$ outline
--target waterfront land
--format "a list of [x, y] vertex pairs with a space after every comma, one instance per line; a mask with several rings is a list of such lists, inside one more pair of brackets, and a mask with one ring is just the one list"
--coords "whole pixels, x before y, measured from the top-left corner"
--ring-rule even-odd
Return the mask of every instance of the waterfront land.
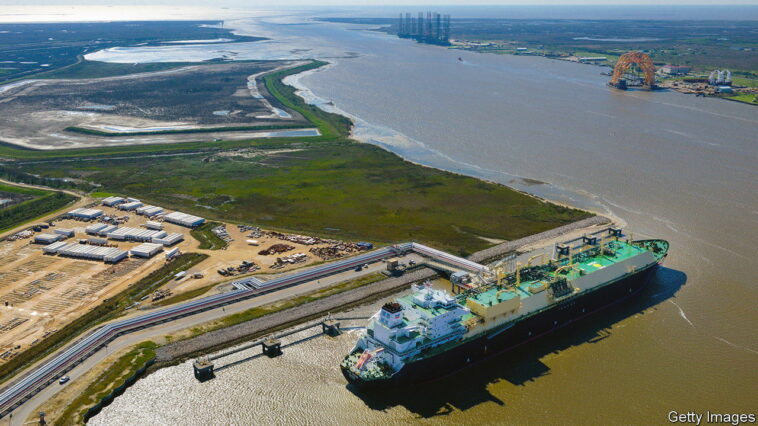
[[[319, 136], [247, 140], [108, 146], [99, 148], [36, 150], [7, 145], [2, 147], [5, 174], [66, 183], [82, 189], [133, 196], [164, 207], [195, 213], [222, 222], [253, 223], [267, 228], [300, 232], [343, 240], [364, 240], [383, 244], [414, 240], [464, 255], [491, 246], [496, 240], [511, 240], [592, 216], [586, 212], [551, 204], [497, 184], [413, 164], [375, 146], [357, 143], [349, 138], [351, 121], [306, 104], [282, 79], [288, 75], [324, 65], [315, 61], [286, 69], [272, 70], [257, 79], [257, 88], [266, 101], [319, 130]], [[158, 289], [178, 289], [171, 278], [177, 272], [205, 261], [205, 255], [188, 254], [158, 269], [157, 259], [148, 263], [130, 259], [116, 276], [101, 281], [104, 266], [83, 261], [45, 257], [26, 246], [18, 263], [39, 257], [46, 266], [56, 265], [67, 270], [49, 279], [75, 281], [86, 272], [89, 284], [87, 295], [68, 292], [77, 304], [41, 306], [38, 302], [54, 300], [57, 293], [46, 286], [17, 303], [27, 303], [53, 316], [58, 312], [76, 310], [79, 314], [61, 317], [60, 327], [36, 328], [33, 333], [51, 331], [42, 338], [28, 333], [23, 347], [0, 370], [5, 379], [74, 338], [87, 328], [125, 313], [144, 297]], [[211, 290], [222, 280], [212, 273], [217, 264], [230, 261], [224, 254], [245, 260], [242, 249], [232, 247], [198, 267], [206, 277], [181, 288], [177, 294], [192, 292], [193, 297]], [[377, 277], [370, 277], [320, 294], [290, 301], [277, 307], [297, 305], [332, 292], [369, 284]], [[221, 321], [216, 326], [225, 326], [265, 314], [268, 310], [259, 310]], [[19, 285], [37, 285], [39, 270], [35, 266], [28, 271]], [[136, 81], [116, 79], [108, 82], [112, 90], [125, 90]], [[156, 109], [163, 119], [175, 119], [169, 105]], [[203, 73], [216, 66], [242, 67], [250, 64], [200, 66]], [[206, 230], [200, 230], [201, 239], [216, 245]], [[124, 278], [122, 272], [138, 266], [140, 272]], [[169, 76], [155, 87], [175, 84]], [[200, 248], [188, 241], [180, 246], [187, 249]], [[215, 102], [214, 94], [206, 94], [209, 102]], [[17, 101], [13, 99], [1, 105], [5, 108]], [[97, 65], [88, 64], [92, 76]], [[96, 97], [99, 91], [92, 87], [90, 94]], [[191, 258], [190, 266], [181, 263]], [[135, 97], [134, 104], [145, 101]], [[116, 277], [120, 284], [110, 285]]]
[[[25, 24], [0, 24], [0, 56], [3, 60], [0, 64], [0, 83], [27, 77], [44, 78], [49, 77], [62, 78], [105, 76], [110, 74], [101, 68], [94, 72], [87, 72], [82, 69], [75, 72], [62, 71], [62, 68], [81, 62], [83, 55], [102, 49], [140, 45], [153, 46], [187, 44], [200, 40], [222, 43], [262, 40], [264, 38], [239, 36], [233, 34], [230, 30], [220, 27], [221, 22], [217, 21], [147, 22], [108, 22]], [[146, 70], [159, 70], [171, 65], [155, 64], [134, 66]]]
[[[469, 253], [492, 244], [488, 239], [514, 239], [586, 217], [587, 213], [541, 201], [500, 185], [412, 164], [378, 147], [352, 142], [349, 137], [350, 120], [304, 103], [291, 87], [280, 82], [283, 77], [323, 64], [315, 62], [286, 70], [277, 71], [263, 77], [266, 90], [284, 107], [317, 126], [322, 136], [271, 140], [168, 145], [165, 149], [183, 155], [163, 156], [164, 147], [146, 145], [126, 158], [117, 155], [134, 147], [110, 147], [98, 152], [98, 162], [91, 161], [86, 150], [44, 151], [44, 157], [67, 156], [67, 162], [52, 161], [7, 163], [6, 167], [52, 178], [72, 178], [98, 184], [103, 191], [127, 194], [155, 203], [221, 220], [261, 224], [271, 227], [345, 239], [362, 239], [385, 243], [414, 239], [459, 253]], [[20, 154], [33, 157], [40, 152], [27, 150]]]
[[[739, 101], [753, 104], [758, 88], [758, 24], [754, 21], [583, 20], [539, 19], [453, 19], [451, 23], [451, 36], [453, 48], [485, 53], [525, 55], [534, 55], [579, 62], [584, 57], [606, 57], [605, 61], [592, 60], [592, 64], [613, 66], [621, 54], [631, 51], [641, 51], [649, 54], [657, 66], [671, 64], [691, 67], [692, 76], [707, 77], [712, 70], [731, 69], [735, 88], [745, 87], [744, 93], [718, 95]], [[324, 21], [382, 25], [377, 31], [398, 34], [397, 18], [325, 18]]]
[[[292, 66], [293, 62], [281, 61], [196, 64], [192, 66], [177, 64], [163, 70], [135, 73], [127, 66], [87, 61], [62, 70], [73, 78], [66, 79], [39, 79], [16, 82], [6, 86], [0, 93], [3, 114], [0, 123], [4, 130], [1, 140], [9, 144], [36, 149], [54, 149], [84, 147], [170, 143], [204, 140], [237, 140], [252, 139], [279, 131], [313, 128], [300, 114], [279, 114], [279, 109], [260, 94], [255, 76], [283, 67]], [[109, 77], [87, 78], [81, 76], [94, 74], [115, 74]]]

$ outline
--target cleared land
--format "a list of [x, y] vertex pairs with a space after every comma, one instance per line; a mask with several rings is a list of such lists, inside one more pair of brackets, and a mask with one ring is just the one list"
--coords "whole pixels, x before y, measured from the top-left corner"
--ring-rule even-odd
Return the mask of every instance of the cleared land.
[[128, 74], [126, 69], [113, 70], [110, 64], [85, 62], [67, 69], [68, 73], [76, 75], [77, 68], [84, 68], [83, 75], [91, 74], [100, 67], [104, 73], [120, 71], [128, 75], [100, 78], [25, 80], [0, 87], [0, 125], [3, 129], [2, 141], [27, 148], [48, 149], [185, 142], [189, 141], [238, 140], [272, 136], [272, 131], [297, 136], [291, 130], [311, 127], [299, 114], [284, 113], [260, 94], [255, 76], [292, 63], [286, 62], [247, 62], [195, 65], [148, 73]]

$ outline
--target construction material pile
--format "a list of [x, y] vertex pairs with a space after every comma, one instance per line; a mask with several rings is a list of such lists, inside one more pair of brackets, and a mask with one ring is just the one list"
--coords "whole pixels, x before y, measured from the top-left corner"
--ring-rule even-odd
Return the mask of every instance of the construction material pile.
[[34, 232], [30, 230], [25, 230], [10, 236], [5, 239], [8, 241], [13, 241], [21, 239], [26, 239], [32, 237], [34, 234]]
[[271, 267], [271, 269], [278, 269], [282, 268], [288, 264], [296, 264], [305, 262], [309, 257], [304, 253], [295, 253], [293, 254], [282, 257], [278, 257], [275, 262]]
[[171, 295], [172, 294], [171, 290], [165, 289], [159, 289], [152, 294], [151, 301], [155, 302]]
[[340, 242], [336, 240], [324, 239], [318, 237], [304, 236], [305, 235], [288, 234], [272, 231], [265, 231], [263, 234], [274, 238], [299, 244], [307, 245], [328, 244], [333, 244]]
[[242, 261], [240, 265], [236, 267], [232, 266], [222, 269], [217, 270], [218, 274], [226, 277], [239, 275], [242, 274], [254, 272], [260, 269], [258, 265], [251, 261]]
[[223, 224], [213, 228], [212, 231], [218, 237], [226, 242], [230, 242], [233, 241], [233, 240], [226, 230], [226, 226]]
[[259, 251], [258, 255], [265, 255], [265, 256], [274, 254], [283, 253], [295, 249], [295, 247], [287, 244], [275, 244], [270, 247], [266, 249]]
[[341, 242], [323, 247], [313, 247], [308, 251], [324, 260], [330, 260], [342, 257], [362, 251], [365, 249], [354, 243], [350, 243]]
[[259, 238], [263, 235], [263, 231], [258, 227], [249, 225], [237, 225], [238, 228], [241, 233], [250, 232], [250, 234], [248, 234], [248, 238]]

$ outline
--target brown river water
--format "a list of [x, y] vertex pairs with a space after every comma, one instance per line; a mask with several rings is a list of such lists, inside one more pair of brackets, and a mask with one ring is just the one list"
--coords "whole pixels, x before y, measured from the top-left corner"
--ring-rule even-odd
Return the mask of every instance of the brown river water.
[[[217, 46], [139, 48], [97, 53], [94, 58], [124, 62], [216, 57], [221, 49], [235, 52], [238, 58], [321, 57], [334, 62], [328, 68], [289, 80], [301, 87], [309, 101], [348, 113], [356, 119], [355, 137], [385, 147], [412, 161], [505, 183], [541, 196], [621, 217], [635, 235], [664, 238], [671, 242], [670, 256], [647, 291], [629, 304], [598, 315], [551, 336], [427, 385], [370, 396], [352, 391], [341, 376], [338, 363], [356, 340], [356, 329], [336, 338], [318, 337], [287, 348], [282, 357], [252, 359], [219, 371], [215, 380], [198, 384], [188, 363], [158, 371], [138, 382], [89, 422], [96, 425], [151, 424], [405, 424], [415, 422], [481, 424], [552, 424], [556, 423], [627, 424], [667, 423], [668, 412], [755, 413], [758, 390], [757, 283], [758, 197], [758, 108], [716, 99], [706, 99], [670, 92], [617, 91], [607, 87], [600, 68], [540, 58], [475, 54], [419, 45], [353, 26], [313, 23], [291, 16], [228, 22], [242, 33], [272, 36], [272, 42]], [[359, 309], [370, 314], [377, 306]]]

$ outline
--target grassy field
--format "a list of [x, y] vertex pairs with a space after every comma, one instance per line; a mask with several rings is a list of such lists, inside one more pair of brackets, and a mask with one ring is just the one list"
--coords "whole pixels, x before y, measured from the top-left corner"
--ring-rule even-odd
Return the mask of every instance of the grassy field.
[[186, 270], [205, 259], [208, 255], [193, 253], [188, 253], [180, 256], [133, 284], [123, 291], [109, 299], [49, 336], [24, 351], [22, 356], [16, 357], [0, 366], [0, 382], [4, 381], [21, 369], [37, 361], [68, 342], [85, 331], [99, 324], [116, 318], [122, 314], [131, 306], [142, 298], [172, 279], [177, 272]]
[[149, 72], [163, 71], [191, 65], [197, 65], [197, 63], [173, 62], [145, 63], [126, 64], [124, 63], [112, 63], [83, 60], [70, 66], [35, 75], [34, 78], [47, 79], [72, 79], [99, 78], [119, 76]]
[[119, 358], [104, 371], [79, 395], [69, 404], [59, 418], [54, 419], [53, 424], [58, 425], [84, 424], [84, 416], [88, 409], [98, 403], [115, 389], [122, 385], [133, 375], [155, 357], [155, 349], [158, 345], [149, 341], [141, 343]]
[[215, 330], [228, 327], [239, 324], [270, 314], [286, 309], [293, 308], [317, 300], [353, 289], [374, 283], [387, 278], [384, 274], [374, 273], [357, 279], [307, 293], [297, 297], [252, 308], [194, 328], [190, 337], [195, 336]]
[[[510, 240], [565, 224], [589, 216], [583, 212], [543, 202], [503, 186], [437, 170], [413, 165], [378, 147], [347, 142], [287, 145], [293, 152], [275, 153], [283, 147], [278, 142], [263, 146], [254, 154], [215, 156], [200, 155], [153, 158], [104, 160], [96, 164], [89, 162], [71, 162], [45, 166], [47, 172], [62, 176], [86, 172], [89, 179], [102, 183], [104, 191], [128, 194], [149, 202], [219, 220], [234, 221], [343, 239], [390, 243], [414, 240], [466, 255], [492, 244], [480, 237]], [[205, 243], [205, 239], [193, 231], [193, 236]], [[34, 167], [33, 172], [44, 172]]]
[[14, 193], [35, 197], [0, 210], [0, 232], [4, 232], [12, 229], [24, 224], [33, 222], [38, 219], [65, 207], [77, 200], [78, 198], [72, 195], [58, 191], [49, 191], [38, 189], [5, 184], [0, 183], [0, 191], [8, 193]]
[[217, 235], [211, 230], [222, 224], [217, 222], [208, 222], [200, 226], [191, 230], [190, 233], [194, 238], [200, 242], [199, 248], [202, 249], [218, 250], [228, 245], [227, 242], [217, 236]]
[[758, 95], [750, 94], [741, 94], [735, 96], [725, 97], [726, 99], [747, 103], [753, 105], [758, 105]]
[[412, 164], [387, 151], [371, 145], [356, 143], [346, 138], [349, 133], [349, 120], [306, 104], [280, 79], [289, 74], [322, 65], [315, 62], [291, 70], [279, 71], [265, 78], [266, 88], [285, 105], [300, 112], [319, 127], [323, 136], [303, 140], [273, 139], [235, 147], [246, 148], [236, 154], [227, 150], [221, 155], [205, 152], [194, 155], [170, 156], [135, 155], [119, 159], [104, 158], [99, 161], [73, 161], [27, 165], [25, 169], [48, 177], [87, 176], [88, 180], [102, 184], [101, 191], [128, 194], [153, 203], [215, 219], [258, 224], [264, 226], [343, 239], [366, 240], [382, 243], [416, 240], [461, 254], [467, 254], [492, 244], [481, 237], [510, 240], [545, 230], [587, 217], [587, 213], [543, 202], [501, 185]]

